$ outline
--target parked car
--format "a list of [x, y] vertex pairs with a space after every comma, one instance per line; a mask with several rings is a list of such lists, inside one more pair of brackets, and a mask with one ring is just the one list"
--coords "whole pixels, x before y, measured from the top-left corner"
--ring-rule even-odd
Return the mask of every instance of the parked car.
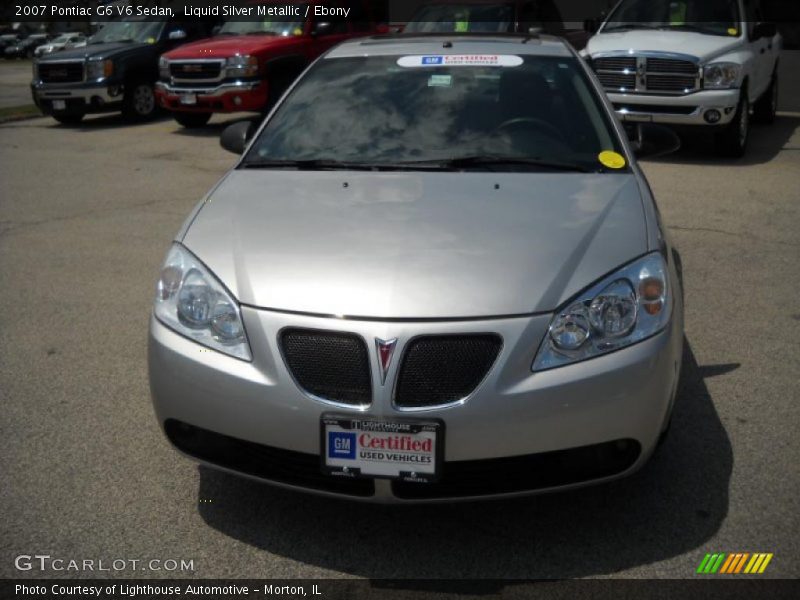
[[304, 69], [323, 52], [345, 40], [374, 33], [375, 28], [370, 16], [368, 4], [362, 0], [348, 0], [337, 4], [349, 9], [348, 18], [315, 17], [313, 7], [325, 8], [331, 4], [321, 0], [312, 0], [308, 16], [279, 20], [269, 17], [259, 20], [227, 21], [214, 38], [183, 46], [162, 56], [159, 64], [160, 76], [156, 89], [159, 104], [171, 112], [178, 123], [185, 127], [199, 127], [205, 125], [214, 113], [249, 111], [265, 113]]
[[62, 50], [80, 47], [86, 45], [86, 38], [83, 33], [75, 32], [70, 33], [65, 33], [58, 36], [48, 42], [36, 47], [34, 51], [34, 56], [39, 57]]
[[22, 58], [33, 58], [36, 47], [46, 44], [49, 38], [48, 34], [31, 34], [30, 36], [16, 43], [5, 47], [4, 54], [5, 58], [9, 59]]
[[579, 50], [585, 46], [588, 36], [584, 31], [567, 29], [554, 0], [434, 0], [421, 6], [402, 30], [408, 34], [437, 33], [532, 33], [544, 32], [565, 37]]
[[[169, 250], [158, 281], [149, 339], [149, 377], [156, 415], [169, 441], [181, 452], [204, 463], [287, 487], [369, 501], [431, 501], [528, 493], [567, 488], [624, 477], [644, 465], [669, 427], [682, 358], [683, 307], [680, 263], [624, 131], [585, 62], [563, 38], [508, 36], [397, 36], [348, 41], [331, 50], [305, 72], [258, 129], [240, 161], [197, 206]], [[642, 126], [640, 152], [665, 152], [677, 148], [676, 134], [658, 125]], [[256, 126], [241, 121], [223, 131], [222, 146], [241, 153]]]
[[588, 43], [585, 53], [620, 117], [627, 122], [652, 122], [691, 127], [707, 131], [715, 136], [718, 153], [737, 158], [745, 154], [750, 129], [751, 115], [758, 121], [771, 124], [775, 117], [778, 95], [778, 63], [782, 42], [774, 24], [763, 22], [758, 0], [683, 0], [679, 2], [644, 0], [622, 0]]
[[57, 54], [39, 59], [34, 63], [34, 77], [31, 87], [34, 101], [40, 109], [62, 123], [77, 123], [87, 114], [121, 111], [126, 118], [133, 120], [143, 120], [154, 116], [157, 110], [153, 89], [158, 72], [158, 58], [162, 52], [186, 42], [207, 36], [215, 23], [198, 20], [178, 20], [158, 21], [141, 18], [132, 18], [108, 23], [92, 37], [84, 48], [62, 51]]
[[0, 35], [0, 50], [4, 50], [7, 46], [13, 46], [17, 45], [22, 38], [19, 34], [13, 33], [8, 33]]

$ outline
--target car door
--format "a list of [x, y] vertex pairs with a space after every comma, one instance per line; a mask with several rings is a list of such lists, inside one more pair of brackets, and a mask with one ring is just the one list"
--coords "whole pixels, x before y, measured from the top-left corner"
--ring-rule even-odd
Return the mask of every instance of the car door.
[[768, 87], [771, 76], [772, 47], [773, 39], [769, 38], [754, 39], [754, 31], [757, 24], [763, 21], [763, 15], [760, 5], [760, 0], [745, 0], [745, 14], [747, 30], [747, 39], [752, 55], [752, 64], [750, 94], [752, 101], [761, 96]]

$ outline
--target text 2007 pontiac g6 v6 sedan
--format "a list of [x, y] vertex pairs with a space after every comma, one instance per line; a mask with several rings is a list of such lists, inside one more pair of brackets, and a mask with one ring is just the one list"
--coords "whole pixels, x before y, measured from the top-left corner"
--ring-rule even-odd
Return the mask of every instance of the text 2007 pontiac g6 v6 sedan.
[[669, 424], [681, 363], [683, 324], [680, 266], [634, 154], [672, 149], [675, 137], [653, 125], [639, 128], [636, 144], [629, 143], [593, 74], [569, 46], [554, 37], [410, 37], [365, 39], [337, 46], [309, 68], [252, 137], [245, 122], [224, 131], [222, 145], [245, 155], [196, 208], [169, 250], [158, 283], [149, 341], [150, 382], [157, 417], [172, 445], [202, 463], [273, 483], [323, 494], [385, 502], [478, 498], [561, 489], [630, 475], [647, 461]]

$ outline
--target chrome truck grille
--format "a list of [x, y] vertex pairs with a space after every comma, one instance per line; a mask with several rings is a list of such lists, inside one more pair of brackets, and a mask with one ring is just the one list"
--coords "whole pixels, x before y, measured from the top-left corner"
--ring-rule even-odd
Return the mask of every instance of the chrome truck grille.
[[611, 92], [648, 94], [685, 95], [699, 90], [701, 86], [701, 67], [692, 57], [679, 58], [648, 55], [625, 55], [619, 56], [601, 56], [593, 58], [592, 66], [605, 90]]
[[38, 74], [40, 80], [45, 83], [71, 83], [82, 82], [84, 79], [84, 63], [81, 59], [77, 61], [47, 61], [39, 62], [37, 66]]

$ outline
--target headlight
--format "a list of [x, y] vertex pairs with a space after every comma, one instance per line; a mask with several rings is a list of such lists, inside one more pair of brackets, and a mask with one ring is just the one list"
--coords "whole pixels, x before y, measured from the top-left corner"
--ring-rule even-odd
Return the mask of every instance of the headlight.
[[226, 73], [227, 77], [252, 77], [258, 75], [258, 61], [256, 57], [247, 55], [238, 55], [227, 59], [226, 66]]
[[251, 360], [251, 355], [242, 320], [238, 303], [204, 265], [182, 246], [175, 244], [169, 251], [157, 285], [154, 314], [165, 325], [198, 343], [223, 353], [245, 360]]
[[169, 65], [169, 61], [163, 56], [159, 58], [158, 68], [159, 66], [159, 76], [161, 80], [169, 80], [171, 76]]
[[89, 60], [87, 63], [87, 79], [92, 80], [110, 77], [113, 73], [114, 66], [112, 60]]
[[739, 79], [739, 75], [741, 71], [741, 66], [734, 63], [715, 63], [704, 66], [704, 89], [727, 89], [733, 87]]
[[653, 253], [626, 266], [604, 279], [565, 305], [563, 309], [558, 311], [551, 324], [532, 366], [533, 371], [547, 370], [599, 356], [639, 342], [661, 331], [667, 325], [671, 312], [671, 292], [668, 288], [667, 267], [661, 253]]

